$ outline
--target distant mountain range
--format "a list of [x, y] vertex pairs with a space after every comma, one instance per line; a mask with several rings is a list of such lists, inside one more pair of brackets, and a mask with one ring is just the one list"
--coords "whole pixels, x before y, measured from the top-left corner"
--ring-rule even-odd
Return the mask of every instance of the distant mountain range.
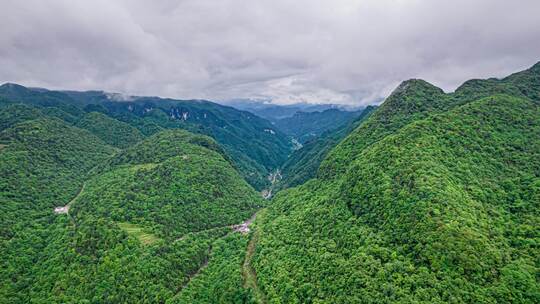
[[236, 108], [247, 111], [269, 120], [280, 130], [291, 137], [296, 141], [300, 143], [304, 143], [309, 140], [317, 137], [326, 132], [338, 129], [360, 115], [364, 107], [360, 106], [352, 106], [333, 104], [317, 104], [299, 103], [288, 105], [278, 105], [259, 101], [249, 100], [237, 100], [229, 101], [228, 104]]
[[274, 104], [269, 101], [262, 101], [246, 99], [236, 99], [227, 101], [224, 103], [238, 109], [248, 111], [273, 122], [290, 117], [299, 112], [321, 112], [330, 109], [337, 109], [343, 111], [356, 111], [362, 108], [358, 106], [354, 106], [334, 104], [320, 104], [298, 103], [283, 105]]

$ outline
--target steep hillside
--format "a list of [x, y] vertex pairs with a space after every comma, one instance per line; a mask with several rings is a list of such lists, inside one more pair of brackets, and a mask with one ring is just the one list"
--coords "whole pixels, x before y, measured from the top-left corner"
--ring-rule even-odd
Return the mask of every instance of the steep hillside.
[[506, 94], [514, 96], [529, 98], [533, 100], [540, 100], [540, 62], [526, 70], [515, 73], [502, 79], [491, 78], [486, 80], [478, 79], [469, 80], [457, 89], [453, 95], [454, 98], [462, 100], [469, 100], [476, 99], [496, 94]]
[[442, 90], [422, 80], [413, 79], [404, 82], [397, 88], [392, 93], [371, 117], [355, 131], [339, 144], [342, 149], [336, 149], [330, 152], [328, 156], [322, 163], [319, 172], [320, 176], [325, 177], [329, 177], [342, 172], [348, 162], [353, 159], [366, 147], [392, 133], [411, 122], [426, 117], [431, 113], [440, 112], [445, 110], [451, 108], [454, 104]]
[[34, 107], [29, 106], [22, 104], [6, 104], [6, 107], [0, 107], [0, 131], [11, 127], [18, 123], [43, 117], [44, 116], [41, 111]]
[[250, 113], [206, 101], [183, 101], [153, 98], [140, 98], [133, 102], [107, 102], [102, 104], [107, 108], [109, 115], [131, 124], [138, 125], [140, 120], [150, 122], [163, 128], [182, 128], [201, 133], [211, 136], [223, 146], [235, 160], [239, 162], [246, 157], [255, 162], [267, 170], [275, 169], [285, 161], [291, 149], [291, 144], [289, 139], [269, 122]]
[[[2, 208], [7, 208], [2, 211], [2, 216], [6, 216], [4, 223], [20, 219], [13, 218], [13, 212], [21, 211], [41, 211], [50, 212], [56, 203], [65, 201], [77, 192], [81, 183], [92, 168], [109, 157], [114, 152], [113, 148], [108, 146], [95, 136], [84, 130], [72, 127], [57, 119], [40, 118], [14, 124], [0, 133], [0, 141], [4, 147], [0, 151], [1, 192]], [[9, 224], [2, 227], [8, 228]]]
[[[154, 97], [129, 97], [95, 91], [85, 92], [78, 92], [68, 91], [64, 93], [81, 103], [99, 105], [111, 116], [141, 128], [151, 123], [162, 128], [182, 128], [208, 135], [215, 139], [233, 154], [245, 155], [267, 169], [273, 169], [280, 165], [286, 158], [290, 150], [290, 142], [285, 135], [274, 128], [270, 122], [245, 111], [240, 111], [234, 108], [203, 100], [179, 100]], [[148, 135], [153, 133], [140, 130]]]
[[[257, 244], [252, 264], [257, 274], [258, 285], [270, 302], [299, 303], [535, 303], [540, 300], [540, 289], [537, 277], [540, 256], [535, 244], [540, 240], [536, 227], [540, 225], [540, 102], [535, 96], [537, 89], [533, 86], [513, 84], [527, 89], [527, 99], [521, 89], [514, 96], [496, 95], [474, 99], [482, 94], [446, 93], [424, 82], [415, 80], [403, 84], [363, 123], [330, 153], [321, 166], [319, 177], [299, 187], [280, 192], [257, 225]], [[515, 75], [528, 75], [525, 79], [535, 79], [536, 67], [501, 80], [506, 81]]]
[[[83, 182], [92, 168], [113, 154], [115, 150], [87, 131], [72, 127], [60, 120], [46, 118], [30, 119], [35, 115], [39, 117], [38, 113], [21, 106], [7, 109], [12, 110], [19, 121], [13, 119], [0, 134], [0, 220], [2, 224], [0, 230], [0, 303], [28, 303], [28, 290], [36, 278], [31, 267], [39, 260], [48, 243], [48, 237], [52, 232], [51, 225], [55, 220], [53, 213], [54, 207], [66, 204], [79, 190]], [[27, 120], [22, 120], [21, 109], [33, 115], [26, 115]]]
[[115, 156], [104, 166], [95, 170], [103, 173], [86, 182], [85, 190], [74, 204], [73, 214], [77, 216], [89, 214], [110, 219], [119, 222], [132, 222], [152, 229], [156, 235], [165, 238], [177, 238], [188, 233], [236, 224], [250, 217], [263, 204], [258, 194], [242, 179], [216, 143], [206, 136], [192, 134], [182, 130], [161, 132]]
[[144, 136], [139, 130], [132, 126], [109, 117], [107, 115], [97, 112], [91, 112], [86, 114], [77, 122], [76, 126], [89, 131], [97, 136], [108, 144], [120, 148], [126, 148], [136, 143], [144, 138]]
[[[59, 302], [71, 303], [83, 301], [125, 303], [161, 303], [176, 296], [181, 297], [184, 287], [208, 264], [209, 270], [222, 268], [221, 252], [212, 250], [223, 245], [222, 238], [233, 239], [240, 245], [248, 242], [245, 236], [233, 231], [232, 225], [242, 223], [264, 204], [258, 193], [243, 180], [218, 144], [210, 138], [180, 130], [172, 130], [158, 133], [112, 156], [113, 149], [85, 130], [70, 126], [59, 120], [42, 118], [18, 123], [2, 132], [2, 149], [0, 153], [2, 223], [7, 223], [2, 228], [1, 250], [0, 303]], [[54, 214], [53, 207], [65, 205], [69, 207], [67, 213]], [[249, 299], [249, 291], [237, 284], [237, 291]], [[238, 260], [243, 258], [242, 247], [235, 246]], [[239, 267], [233, 280], [242, 281]], [[216, 289], [211, 293], [217, 297], [223, 290]]]
[[338, 129], [346, 125], [353, 119], [360, 115], [361, 111], [350, 112], [337, 109], [330, 109], [320, 112], [296, 112], [293, 116], [281, 119], [275, 121], [275, 126], [286, 134], [296, 139], [302, 144], [321, 135], [326, 132]]
[[254, 266], [258, 273], [259, 283], [268, 296], [286, 302], [309, 302], [318, 300], [336, 303], [371, 302], [381, 299], [391, 302], [427, 301], [432, 302], [510, 302], [534, 303], [540, 295], [535, 277], [538, 252], [533, 245], [540, 237], [534, 230], [540, 223], [538, 199], [540, 180], [540, 110], [538, 104], [527, 100], [504, 96], [494, 96], [464, 105], [450, 112], [418, 121], [368, 147], [352, 160], [342, 176], [332, 182], [317, 180], [278, 196], [259, 230], [260, 236]]

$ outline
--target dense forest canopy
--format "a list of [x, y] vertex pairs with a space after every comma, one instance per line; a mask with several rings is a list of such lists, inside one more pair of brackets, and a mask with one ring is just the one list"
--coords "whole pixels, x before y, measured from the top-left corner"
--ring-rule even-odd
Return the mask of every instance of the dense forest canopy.
[[94, 91], [83, 92], [69, 91], [51, 91], [44, 89], [33, 89], [15, 84], [10, 83], [0, 86], [0, 96], [5, 100], [0, 100], [0, 104], [4, 105], [20, 103], [38, 108], [40, 112], [48, 116], [60, 118], [68, 123], [90, 131], [110, 145], [120, 148], [125, 148], [139, 141], [146, 136], [150, 136], [164, 129], [182, 129], [210, 136], [217, 141], [234, 161], [242, 176], [257, 190], [261, 190], [269, 186], [267, 178], [269, 173], [280, 167], [292, 151], [293, 145], [290, 138], [266, 120], [248, 112], [239, 110], [208, 101], [163, 99], [156, 97], [131, 97], [126, 100], [109, 93]]
[[[504, 78], [468, 81], [451, 94], [420, 79], [405, 80], [381, 105], [352, 114], [332, 110], [300, 114], [287, 122], [307, 120], [300, 128], [279, 127], [251, 113], [205, 101], [188, 101], [143, 97], [120, 100], [118, 96], [98, 91], [81, 92], [32, 89], [10, 83], [0, 87], [0, 303], [540, 303], [540, 231], [540, 62], [529, 69]], [[298, 139], [315, 129], [317, 134], [294, 152], [290, 134]]]
[[533, 303], [540, 301], [538, 231], [540, 224], [539, 204], [540, 162], [540, 69], [539, 63], [530, 69], [502, 79], [468, 82], [453, 94], [448, 94], [421, 80], [404, 81], [374, 113], [332, 150], [323, 162], [316, 178], [299, 187], [278, 194], [257, 226], [258, 243], [253, 262], [261, 290], [277, 303]]

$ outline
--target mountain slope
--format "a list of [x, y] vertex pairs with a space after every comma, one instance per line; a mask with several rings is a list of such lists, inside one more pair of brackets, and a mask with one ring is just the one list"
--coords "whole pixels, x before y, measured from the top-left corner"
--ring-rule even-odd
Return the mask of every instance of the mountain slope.
[[[287, 158], [292, 148], [292, 144], [287, 136], [277, 129], [268, 121], [250, 113], [207, 101], [163, 99], [156, 97], [134, 97], [95, 91], [84, 92], [68, 91], [51, 91], [44, 89], [30, 89], [23, 86], [8, 83], [0, 86], [0, 96], [6, 99], [2, 103], [22, 103], [39, 108], [42, 113], [62, 119], [72, 124], [76, 124], [80, 121], [80, 126], [93, 131], [111, 144], [123, 149], [141, 138], [140, 134], [120, 122], [130, 125], [146, 136], [154, 134], [165, 129], [182, 129], [207, 135], [215, 139], [227, 152], [235, 162], [243, 177], [256, 189], [261, 190], [268, 186], [267, 174], [280, 166]], [[99, 112], [116, 120], [109, 120], [108, 124], [102, 123], [108, 117], [94, 113], [89, 115], [85, 112]], [[103, 126], [115, 126], [110, 130], [103, 129]], [[114, 131], [116, 134], [105, 134]]]
[[[320, 169], [318, 177], [301, 186], [278, 193], [272, 204], [257, 223], [258, 240], [253, 263], [259, 286], [270, 302], [378, 303], [534, 303], [540, 301], [540, 290], [537, 278], [539, 255], [536, 245], [540, 239], [536, 228], [540, 223], [539, 205], [540, 181], [540, 101], [523, 97], [522, 90], [516, 96], [496, 95], [474, 99], [482, 94], [446, 94], [424, 82], [416, 80], [402, 84], [384, 104], [329, 154]], [[535, 97], [536, 87], [524, 84], [530, 97]]]
[[72, 116], [81, 116], [84, 112], [79, 108], [74, 100], [64, 93], [56, 91], [40, 90], [33, 90], [17, 84], [7, 83], [0, 86], [0, 96], [11, 102], [28, 104], [45, 108], [56, 108]]
[[[2, 222], [10, 224], [2, 232], [1, 246], [0, 303], [57, 302], [78, 302], [82, 301], [126, 303], [162, 303], [180, 293], [191, 279], [207, 262], [213, 270], [221, 264], [219, 254], [212, 254], [212, 248], [220, 246], [222, 238], [233, 233], [231, 226], [249, 218], [263, 203], [258, 193], [245, 182], [235, 170], [220, 146], [210, 138], [180, 130], [171, 130], [158, 133], [112, 156], [113, 149], [85, 130], [69, 126], [57, 119], [40, 119], [19, 123], [1, 133], [6, 145], [0, 152], [0, 168], [4, 173], [1, 180]], [[53, 214], [53, 207], [70, 203], [69, 214]], [[228, 236], [241, 244], [248, 242], [243, 235]], [[21, 158], [30, 154], [32, 159], [28, 167]], [[249, 292], [239, 285], [238, 292], [249, 298]], [[45, 172], [43, 178], [34, 171]], [[94, 156], [96, 150], [105, 152]], [[84, 154], [72, 159], [79, 152]], [[29, 146], [42, 149], [22, 148]], [[44, 142], [50, 144], [43, 149]], [[236, 280], [241, 281], [240, 272]]]
[[91, 132], [108, 144], [120, 148], [126, 148], [136, 143], [144, 138], [144, 135], [136, 128], [130, 125], [111, 118], [99, 112], [91, 112], [86, 114], [77, 122], [76, 126], [80, 128], [85, 129]]
[[414, 79], [403, 82], [398, 86], [372, 116], [363, 124], [340, 143], [341, 149], [336, 149], [330, 152], [328, 157], [322, 162], [319, 174], [324, 177], [329, 177], [339, 173], [342, 168], [361, 151], [366, 147], [392, 133], [411, 122], [425, 117], [431, 113], [443, 111], [452, 107], [454, 104], [442, 90], [422, 80]]
[[248, 112], [240, 111], [230, 107], [223, 106], [207, 101], [183, 101], [154, 98], [140, 98], [135, 101], [122, 103], [114, 102], [107, 102], [103, 103], [110, 115], [120, 120], [136, 124], [139, 119], [151, 122], [163, 128], [184, 128], [211, 136], [228, 150], [233, 158], [237, 158], [237, 155], [245, 155], [268, 170], [278, 167], [285, 160], [289, 153], [291, 144], [284, 134], [274, 128], [271, 123]]
[[[81, 182], [92, 168], [110, 156], [114, 152], [113, 148], [108, 146], [95, 136], [84, 130], [72, 127], [57, 119], [39, 118], [18, 123], [13, 125], [0, 133], [0, 140], [4, 146], [0, 153], [0, 161], [2, 176], [2, 207], [9, 207], [16, 211], [15, 204], [26, 204], [25, 210], [29, 210], [45, 208], [52, 208], [57, 201], [63, 201], [78, 190]], [[9, 215], [5, 211], [2, 215]]]
[[179, 237], [187, 233], [235, 224], [248, 218], [263, 204], [258, 194], [241, 178], [216, 142], [205, 136], [192, 134], [182, 130], [161, 132], [120, 153], [96, 170], [103, 173], [88, 181], [84, 192], [74, 204], [73, 215], [88, 214], [111, 219], [120, 222], [134, 222], [153, 229], [158, 236], [166, 238]]
[[[535, 302], [540, 295], [535, 277], [535, 264], [539, 257], [533, 245], [540, 237], [532, 228], [539, 225], [538, 205], [540, 158], [540, 111], [538, 105], [530, 101], [503, 96], [495, 96], [466, 105], [446, 114], [419, 121], [367, 148], [355, 159], [342, 177], [330, 183], [317, 180], [277, 197], [262, 225], [255, 265], [263, 289], [272, 298], [284, 301], [372, 302], [380, 298], [390, 302], [428, 301], [432, 303], [453, 301], [480, 302], [491, 301], [506, 302], [513, 299], [520, 302]], [[346, 289], [348, 293], [335, 293]]]
[[18, 123], [30, 120], [41, 118], [44, 116], [41, 111], [36, 108], [22, 104], [9, 104], [4, 107], [0, 107], [0, 131], [11, 127]]
[[0, 271], [0, 303], [29, 303], [29, 290], [36, 278], [32, 269], [49, 243], [48, 239], [52, 231], [50, 227], [54, 221], [53, 208], [67, 203], [79, 190], [81, 185], [93, 167], [113, 154], [115, 150], [87, 131], [72, 127], [57, 119], [41, 117], [37, 119], [30, 119], [23, 121], [15, 121], [0, 133], [0, 140], [2, 147], [0, 151], [0, 222], [2, 223], [0, 233], [0, 260], [2, 271]]

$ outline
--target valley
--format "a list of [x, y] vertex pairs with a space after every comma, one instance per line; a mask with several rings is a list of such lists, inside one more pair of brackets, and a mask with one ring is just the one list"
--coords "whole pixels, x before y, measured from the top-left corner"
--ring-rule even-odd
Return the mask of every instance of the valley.
[[121, 101], [117, 95], [99, 91], [61, 91], [34, 89], [10, 83], [0, 87], [0, 303], [536, 303], [540, 298], [538, 279], [540, 228], [540, 62], [528, 69], [500, 79], [469, 80], [451, 94], [421, 79], [404, 80], [380, 105], [356, 109], [273, 107], [238, 109], [203, 100], [181, 100], [136, 95]]

